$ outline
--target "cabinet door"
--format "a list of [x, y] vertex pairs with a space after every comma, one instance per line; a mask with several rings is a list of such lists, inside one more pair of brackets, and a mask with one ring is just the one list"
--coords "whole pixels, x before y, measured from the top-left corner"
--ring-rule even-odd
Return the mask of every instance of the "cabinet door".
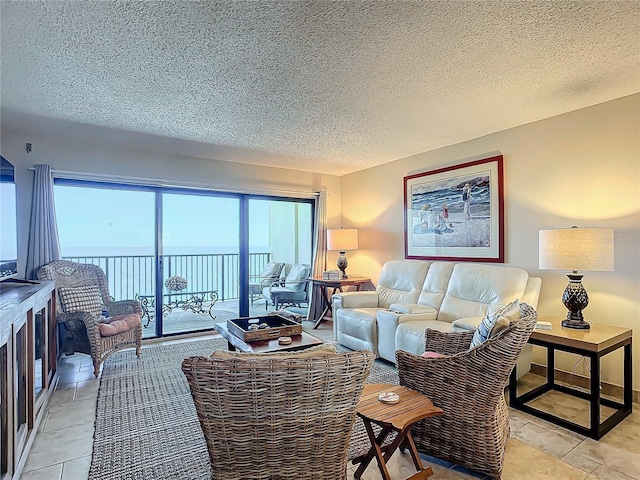
[[12, 357], [11, 344], [12, 346], [11, 331], [11, 326], [0, 333], [0, 478], [11, 478], [13, 471], [13, 467], [12, 460], [13, 456], [12, 411], [12, 403], [9, 399], [13, 398], [12, 369], [12, 365], [10, 361]]
[[30, 407], [32, 404], [32, 393], [28, 390], [29, 362], [29, 350], [28, 346], [29, 330], [28, 325], [33, 322], [33, 310], [28, 310], [26, 321], [20, 326], [14, 324], [15, 333], [14, 338], [14, 356], [13, 361], [14, 369], [13, 373], [14, 395], [14, 423], [13, 427], [15, 456], [14, 461], [14, 469], [18, 465], [21, 453], [24, 449], [26, 443], [30, 420]]

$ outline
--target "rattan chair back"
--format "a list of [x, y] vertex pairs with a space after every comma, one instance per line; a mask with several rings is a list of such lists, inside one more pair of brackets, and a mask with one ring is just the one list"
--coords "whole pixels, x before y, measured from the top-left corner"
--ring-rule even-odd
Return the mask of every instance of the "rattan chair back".
[[537, 313], [529, 305], [521, 304], [521, 317], [496, 336], [469, 350], [473, 332], [442, 332], [426, 329], [426, 350], [447, 355], [441, 358], [426, 358], [399, 350], [396, 355], [400, 384], [424, 393], [438, 406], [444, 410], [444, 415], [419, 422], [414, 425], [412, 432], [418, 450], [500, 479], [502, 470], [505, 446], [509, 433], [509, 415], [504, 392], [516, 362], [531, 334], [537, 320]]
[[348, 444], [356, 415], [356, 409], [364, 383], [368, 376], [374, 357], [371, 351], [359, 351], [311, 358], [299, 358], [294, 355], [270, 354], [221, 360], [202, 357], [191, 357], [183, 360], [182, 369], [186, 376], [208, 448], [213, 480], [240, 480], [259, 479], [282, 480], [340, 480], [346, 479]]

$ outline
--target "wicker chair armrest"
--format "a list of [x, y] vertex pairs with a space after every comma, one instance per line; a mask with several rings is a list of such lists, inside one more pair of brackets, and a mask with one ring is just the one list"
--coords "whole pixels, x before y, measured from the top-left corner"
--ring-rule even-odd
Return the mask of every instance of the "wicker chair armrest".
[[457, 355], [434, 358], [425, 358], [399, 349], [396, 353], [396, 360], [399, 376], [400, 384], [424, 393], [432, 400], [434, 404], [442, 408], [447, 414], [457, 416], [461, 418], [470, 418], [494, 411], [508, 379], [508, 375], [495, 375], [491, 368], [491, 364], [476, 354], [475, 349]]
[[141, 306], [139, 302], [134, 300], [122, 300], [120, 301], [110, 302], [107, 306], [110, 316], [129, 314], [135, 313], [142, 316], [142, 310]]
[[72, 313], [62, 313], [57, 315], [56, 319], [58, 323], [65, 323], [68, 329], [72, 330], [76, 330], [81, 328], [85, 328], [86, 322], [91, 322], [96, 323], [98, 318], [99, 318], [88, 312], [79, 311]]
[[103, 316], [96, 316], [86, 312], [82, 319], [85, 325], [87, 332], [87, 336], [91, 345], [92, 351], [100, 351], [100, 341], [101, 337], [98, 325], [105, 319]]
[[426, 328], [425, 337], [425, 351], [437, 352], [446, 355], [454, 355], [469, 350], [474, 331], [464, 332], [443, 332]]

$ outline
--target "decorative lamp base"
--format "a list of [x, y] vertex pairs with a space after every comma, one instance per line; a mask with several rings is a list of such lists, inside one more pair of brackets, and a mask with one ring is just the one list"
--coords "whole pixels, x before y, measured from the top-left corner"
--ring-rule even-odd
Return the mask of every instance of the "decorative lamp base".
[[587, 307], [589, 301], [587, 293], [581, 282], [583, 275], [575, 271], [571, 274], [567, 274], [570, 281], [565, 290], [562, 297], [563, 303], [569, 311], [566, 318], [562, 323], [562, 327], [577, 329], [590, 329], [590, 324], [584, 320], [582, 310]]
[[566, 319], [561, 322], [562, 327], [570, 328], [575, 329], [590, 329], [590, 325], [587, 321], [581, 320], [583, 321]]
[[347, 259], [345, 255], [347, 253], [344, 251], [339, 251], [339, 256], [337, 260], [337, 266], [341, 273], [343, 279], [349, 278], [346, 274], [346, 268], [348, 265]]

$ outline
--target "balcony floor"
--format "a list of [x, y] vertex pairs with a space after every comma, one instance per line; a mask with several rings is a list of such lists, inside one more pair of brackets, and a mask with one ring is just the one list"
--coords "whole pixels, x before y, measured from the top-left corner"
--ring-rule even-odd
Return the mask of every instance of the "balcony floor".
[[[191, 332], [212, 329], [214, 323], [223, 322], [229, 319], [237, 318], [239, 310], [239, 302], [236, 298], [235, 300], [219, 301], [215, 304], [212, 311], [216, 318], [212, 319], [207, 312], [200, 314], [178, 308], [173, 310], [170, 314], [164, 316], [163, 331], [165, 335]], [[250, 306], [250, 316], [259, 316], [275, 309], [271, 304], [265, 310], [265, 301], [256, 299], [253, 306]], [[147, 318], [143, 317], [143, 338], [150, 338], [155, 336], [155, 329], [156, 321], [152, 319], [146, 328]]]

